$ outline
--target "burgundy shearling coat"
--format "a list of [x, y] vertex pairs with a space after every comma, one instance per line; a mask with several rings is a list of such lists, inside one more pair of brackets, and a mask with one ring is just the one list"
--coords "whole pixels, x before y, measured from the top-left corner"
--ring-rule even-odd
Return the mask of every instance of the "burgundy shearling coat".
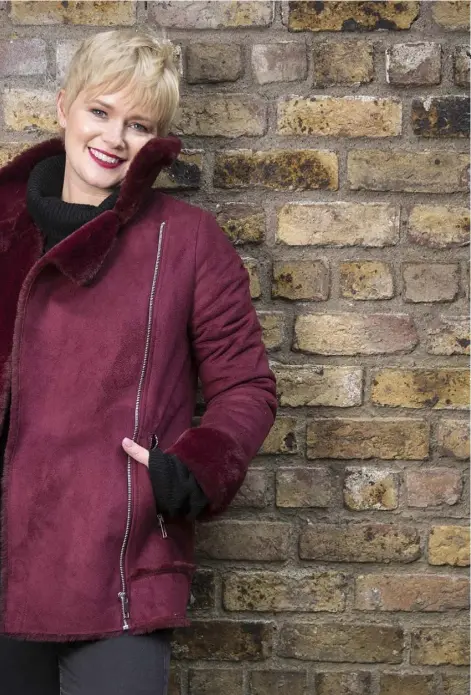
[[[156, 508], [147, 467], [127, 458], [120, 444], [125, 435], [147, 448], [155, 435], [163, 451], [176, 454], [195, 476], [210, 502], [205, 519], [225, 510], [243, 481], [248, 465], [271, 428], [276, 410], [275, 381], [268, 365], [258, 321], [250, 299], [248, 277], [241, 260], [210, 214], [151, 188], [159, 171], [179, 154], [180, 141], [173, 136], [150, 140], [132, 162], [115, 207], [87, 223], [41, 257], [42, 239], [26, 208], [26, 188], [30, 171], [38, 161], [64, 151], [60, 138], [30, 147], [0, 171], [0, 424], [4, 419], [8, 394], [11, 390], [11, 417], [2, 485], [0, 633], [27, 639], [64, 641], [143, 633], [155, 629], [189, 625], [186, 610], [194, 565], [192, 521], [165, 519]], [[199, 427], [191, 427], [198, 373], [201, 379], [207, 408]]]

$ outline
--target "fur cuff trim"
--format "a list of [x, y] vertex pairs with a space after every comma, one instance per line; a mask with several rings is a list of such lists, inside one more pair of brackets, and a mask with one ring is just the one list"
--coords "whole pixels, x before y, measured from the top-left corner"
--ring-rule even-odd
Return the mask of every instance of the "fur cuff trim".
[[249, 461], [241, 447], [228, 435], [216, 429], [207, 427], [199, 427], [186, 430], [175, 443], [165, 452], [176, 456], [190, 469], [209, 501], [209, 507], [207, 516], [221, 513], [231, 502], [244, 480]]

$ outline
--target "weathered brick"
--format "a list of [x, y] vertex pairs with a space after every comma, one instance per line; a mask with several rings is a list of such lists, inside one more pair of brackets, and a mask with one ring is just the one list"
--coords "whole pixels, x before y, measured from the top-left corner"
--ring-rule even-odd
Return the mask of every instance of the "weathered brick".
[[197, 535], [197, 549], [201, 557], [223, 560], [251, 560], [259, 562], [264, 561], [272, 562], [286, 560], [289, 552], [291, 526], [287, 523], [277, 522], [240, 521], [224, 520], [200, 525]]
[[276, 506], [282, 508], [315, 507], [328, 507], [332, 500], [333, 488], [332, 477], [329, 471], [324, 468], [295, 467], [297, 468], [279, 468], [276, 473]]
[[424, 137], [455, 137], [468, 138], [470, 131], [470, 110], [468, 97], [451, 95], [422, 98], [414, 98], [412, 102], [411, 118], [414, 134]]
[[457, 296], [459, 289], [459, 265], [452, 263], [402, 263], [402, 271], [404, 283], [404, 297], [405, 301], [416, 302], [444, 302], [453, 301]]
[[316, 691], [317, 695], [369, 695], [371, 684], [371, 674], [367, 672], [322, 672], [316, 674]]
[[199, 569], [195, 574], [193, 578], [191, 590], [191, 610], [204, 610], [213, 608], [215, 601], [215, 593], [216, 587], [214, 574], [212, 570]]
[[214, 186], [222, 188], [244, 188], [261, 187], [279, 190], [312, 190], [316, 189], [337, 190], [338, 186], [338, 160], [335, 152], [312, 150], [289, 150], [254, 151], [250, 150], [223, 151], [216, 153], [214, 177]]
[[440, 457], [454, 457], [460, 460], [464, 460], [470, 457], [470, 431], [469, 422], [464, 420], [447, 419], [439, 420], [437, 431], [437, 452]]
[[300, 80], [304, 80], [306, 76], [307, 66], [306, 45], [302, 43], [291, 41], [284, 41], [270, 44], [256, 44], [252, 46], [252, 53], [251, 60], [253, 73], [258, 84], [264, 84], [276, 82], [286, 82]]
[[74, 54], [81, 43], [81, 39], [75, 39], [71, 40], [66, 40], [58, 41], [56, 48], [56, 75], [58, 80], [62, 81], [66, 75], [71, 60]]
[[283, 657], [314, 661], [339, 662], [379, 663], [398, 663], [402, 662], [403, 638], [403, 631], [399, 627], [387, 625], [337, 624], [299, 623], [295, 625], [286, 624], [282, 627], [278, 654]]
[[272, 297], [281, 297], [293, 300], [309, 300], [322, 301], [327, 299], [329, 295], [329, 269], [325, 262], [321, 260], [299, 260], [297, 261], [274, 261], [273, 269]]
[[281, 347], [284, 340], [285, 332], [285, 318], [283, 312], [270, 312], [258, 312], [258, 317], [262, 328], [263, 336], [263, 341], [267, 350], [275, 350]]
[[221, 206], [217, 211], [216, 218], [219, 224], [230, 239], [234, 245], [248, 243], [260, 243], [264, 240], [265, 234], [265, 215], [263, 210], [260, 206], [243, 203], [228, 203]]
[[386, 49], [386, 79], [388, 83], [400, 85], [414, 85], [439, 84], [441, 80], [441, 47], [439, 43], [423, 42], [418, 43], [396, 44]]
[[206, 96], [187, 96], [183, 98], [175, 124], [176, 132], [188, 136], [221, 137], [235, 138], [245, 135], [250, 136], [263, 135], [265, 131], [267, 115], [266, 104], [259, 98], [242, 94], [214, 94]]
[[13, 159], [30, 146], [30, 143], [0, 143], [0, 167], [2, 167]]
[[402, 30], [409, 29], [419, 15], [419, 2], [384, 3], [380, 2], [336, 2], [318, 3], [299, 1], [289, 3], [288, 27], [290, 31], [347, 31]]
[[455, 1], [439, 0], [432, 3], [432, 13], [434, 21], [444, 29], [453, 30], [464, 30], [469, 29], [469, 19], [470, 3], [462, 0]]
[[261, 288], [259, 274], [259, 268], [257, 260], [249, 257], [242, 258], [245, 269], [247, 270], [249, 277], [251, 299], [258, 299], [261, 295]]
[[277, 416], [275, 422], [261, 448], [260, 453], [265, 454], [293, 454], [298, 452], [298, 444], [296, 436], [296, 419], [293, 417], [285, 417]]
[[231, 504], [232, 507], [264, 508], [268, 503], [268, 479], [266, 471], [260, 469], [250, 468], [247, 473], [246, 477], [242, 486]]
[[464, 191], [468, 191], [468, 178], [469, 156], [450, 151], [420, 151], [413, 152], [385, 150], [353, 150], [348, 153], [348, 175], [349, 187], [353, 190], [395, 191], [402, 192], [449, 193]]
[[433, 678], [433, 674], [410, 674], [388, 673], [381, 673], [380, 678], [380, 688], [379, 695], [434, 695], [435, 691]]
[[404, 314], [356, 314], [352, 312], [341, 312], [334, 314], [305, 314], [297, 316], [294, 329], [295, 335], [293, 346], [293, 350], [314, 354], [337, 355], [380, 354], [384, 353], [391, 354], [402, 352], [409, 352], [418, 344], [418, 337], [412, 316]]
[[372, 458], [389, 459], [420, 460], [428, 457], [429, 449], [429, 425], [422, 420], [407, 418], [388, 418], [362, 419], [324, 418], [310, 421], [307, 427], [307, 452], [308, 458], [368, 459]]
[[288, 611], [311, 612], [325, 611], [332, 612], [342, 612], [345, 607], [345, 599], [346, 579], [344, 575], [337, 572], [308, 572], [285, 573], [279, 572], [239, 572], [230, 574], [224, 581], [223, 592], [224, 609], [231, 611], [258, 611], [283, 612]]
[[344, 484], [344, 503], [347, 508], [354, 511], [359, 511], [372, 509], [381, 510], [392, 510], [397, 508], [398, 504], [398, 476], [391, 471], [362, 467], [364, 468], [347, 468]]
[[203, 165], [203, 155], [202, 151], [194, 150], [184, 150], [171, 166], [160, 173], [155, 182], [154, 186], [161, 189], [172, 190], [198, 189], [201, 184]]
[[461, 628], [454, 625], [452, 629], [425, 627], [412, 631], [411, 658], [411, 664], [434, 665], [449, 664], [459, 666], [469, 664], [469, 630], [466, 628]]
[[301, 532], [299, 540], [299, 552], [301, 559], [335, 562], [392, 562], [409, 563], [419, 558], [421, 554], [419, 533], [415, 527], [395, 526], [387, 524], [352, 524], [344, 525], [315, 524], [309, 523]]
[[446, 526], [434, 526], [430, 532], [428, 542], [428, 561], [430, 565], [436, 565], [469, 566], [470, 562], [470, 532], [469, 528], [462, 526], [444, 525]]
[[248, 28], [259, 26], [269, 26], [273, 20], [273, 3], [268, 1], [247, 1], [237, 2], [206, 0], [194, 2], [189, 2], [178, 0], [167, 2], [149, 2], [150, 19], [161, 27], [167, 27], [183, 29], [217, 29]]
[[371, 300], [388, 299], [394, 297], [394, 283], [392, 270], [390, 264], [379, 261], [348, 261], [339, 264], [340, 280], [340, 293], [342, 297], [358, 300]]
[[374, 374], [371, 391], [371, 400], [374, 404], [393, 407], [446, 409], [465, 409], [469, 407], [469, 373], [467, 369], [453, 368], [421, 369], [405, 369], [387, 368]]
[[442, 673], [441, 679], [442, 681], [443, 695], [469, 695], [470, 689], [470, 680], [468, 674], [457, 673], [449, 674]]
[[130, 26], [136, 22], [136, 3], [122, 0], [116, 1], [109, 0], [99, 2], [77, 1], [61, 2], [12, 0], [10, 14], [12, 21], [17, 24], [28, 25], [39, 25], [62, 24], [104, 26], [112, 27], [120, 25]]
[[180, 695], [181, 691], [181, 682], [182, 682], [180, 669], [179, 669], [174, 665], [172, 665], [169, 675], [168, 690], [168, 695]]
[[440, 316], [433, 319], [430, 326], [427, 331], [427, 352], [430, 354], [445, 355], [470, 354], [470, 323], [468, 317], [452, 316]]
[[401, 103], [398, 99], [369, 96], [358, 96], [336, 97], [324, 95], [316, 95], [308, 98], [296, 97], [287, 99], [278, 103], [278, 115], [277, 128], [279, 133], [283, 135], [302, 135], [348, 137], [387, 137], [400, 135], [401, 131], [402, 112]]
[[4, 119], [7, 129], [15, 131], [32, 132], [40, 131], [53, 132], [57, 131], [58, 127], [55, 100], [52, 94], [48, 91], [36, 89], [10, 89], [3, 92], [3, 101]]
[[266, 659], [271, 653], [273, 638], [273, 624], [264, 622], [228, 621], [221, 620], [209, 621], [198, 621], [194, 620], [191, 626], [180, 630], [176, 630], [172, 646], [172, 654], [174, 658], [217, 660], [226, 661], [257, 661]]
[[302, 366], [274, 364], [272, 367], [277, 379], [277, 386], [278, 398], [280, 405], [293, 407], [310, 406], [323, 406], [349, 407], [362, 404], [362, 368], [353, 366], [349, 367], [317, 365]]
[[462, 480], [460, 470], [449, 468], [426, 468], [428, 470], [406, 471], [407, 504], [411, 507], [423, 507], [423, 508], [445, 504], [450, 505], [454, 505], [460, 500], [462, 489]]
[[252, 671], [250, 674], [250, 695], [306, 695], [306, 671]]
[[406, 575], [402, 573], [395, 575], [384, 575], [374, 574], [363, 576], [357, 576], [355, 584], [355, 609], [371, 611], [441, 611], [465, 609], [469, 606], [469, 580], [465, 577], [458, 577], [442, 575], [434, 575], [419, 573], [415, 575]]
[[408, 240], [412, 243], [432, 248], [441, 249], [453, 248], [459, 246], [469, 245], [470, 221], [469, 209], [465, 207], [456, 207], [448, 205], [415, 205], [410, 212], [408, 223]]
[[308, 245], [350, 246], [381, 247], [397, 244], [399, 238], [399, 211], [396, 206], [382, 203], [363, 203], [336, 202], [332, 203], [308, 203], [283, 205], [278, 211], [277, 241], [289, 245], [297, 246]]
[[238, 79], [242, 76], [243, 72], [241, 49], [240, 45], [228, 44], [192, 43], [186, 47], [186, 79], [189, 84], [200, 83], [216, 83], [228, 81], [232, 82]]
[[328, 87], [338, 85], [357, 85], [371, 82], [374, 76], [373, 53], [373, 45], [365, 41], [328, 41], [314, 44], [312, 49], [313, 67], [313, 87]]
[[243, 674], [242, 670], [229, 669], [189, 669], [189, 691], [190, 695], [219, 695], [223, 693], [226, 695], [243, 695], [244, 691], [243, 686]]
[[45, 73], [47, 67], [46, 44], [42, 39], [18, 39], [4, 40], [0, 41], [0, 76], [19, 76], [40, 75]]
[[454, 48], [453, 57], [453, 78], [456, 85], [463, 87], [469, 87], [470, 79], [470, 60], [467, 52], [468, 48], [465, 46], [458, 46]]

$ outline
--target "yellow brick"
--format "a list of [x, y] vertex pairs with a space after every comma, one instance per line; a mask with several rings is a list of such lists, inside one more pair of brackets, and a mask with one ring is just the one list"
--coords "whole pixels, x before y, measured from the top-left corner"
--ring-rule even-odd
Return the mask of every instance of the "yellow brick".
[[123, 25], [134, 25], [136, 20], [136, 3], [122, 0], [116, 1], [109, 0], [98, 2], [69, 0], [68, 2], [61, 2], [13, 0], [11, 6], [10, 17], [15, 24], [33, 25], [63, 24], [105, 26], [112, 27]]
[[380, 314], [356, 314], [352, 312], [333, 314], [323, 314], [319, 313], [305, 314], [297, 316], [295, 323], [295, 338], [292, 349], [314, 354], [337, 355], [347, 355], [392, 353], [412, 350], [418, 342], [417, 332], [412, 318], [408, 315]]
[[228, 236], [234, 244], [251, 243], [261, 243], [265, 235], [265, 217], [263, 209], [256, 205], [252, 205], [241, 203], [227, 203], [218, 209], [216, 217], [223, 230]]
[[313, 68], [314, 74], [313, 85], [317, 87], [326, 87], [334, 85], [356, 85], [371, 82], [374, 76], [373, 53], [373, 45], [366, 41], [334, 41], [313, 44]]
[[244, 266], [249, 273], [250, 287], [250, 292], [252, 299], [260, 298], [261, 294], [261, 288], [257, 260], [249, 258], [243, 258]]
[[399, 210], [397, 206], [383, 203], [365, 203], [336, 202], [332, 203], [284, 204], [278, 211], [277, 241], [292, 246], [324, 245], [333, 246], [351, 246], [382, 247], [396, 244], [399, 239]]
[[347, 508], [354, 511], [359, 511], [371, 509], [382, 510], [392, 510], [397, 508], [398, 504], [398, 476], [390, 471], [387, 471], [370, 468], [347, 468], [344, 483], [344, 503]]
[[214, 94], [210, 96], [184, 96], [174, 124], [177, 132], [187, 136], [194, 136], [213, 137], [217, 136], [233, 138], [244, 136], [264, 135], [266, 127], [266, 103], [259, 98], [242, 94]]
[[446, 526], [435, 526], [431, 529], [428, 542], [428, 559], [430, 565], [436, 565], [469, 566], [470, 562], [470, 532], [469, 527], [448, 525]]
[[273, 273], [272, 296], [295, 300], [309, 300], [322, 301], [328, 299], [329, 289], [329, 270], [327, 265], [322, 261], [311, 260], [313, 261], [278, 261], [273, 264]]
[[442, 627], [425, 627], [412, 631], [411, 656], [411, 664], [436, 665], [448, 664], [458, 666], [463, 666], [469, 664], [469, 628], [460, 628], [454, 624], [452, 629], [445, 629]]
[[263, 444], [260, 451], [261, 454], [290, 454], [297, 453], [298, 449], [296, 434], [296, 419], [291, 417], [281, 417], [277, 417], [273, 426]]
[[390, 368], [376, 373], [372, 382], [371, 401], [376, 404], [395, 407], [418, 408], [451, 409], [465, 409], [469, 407], [469, 370], [456, 368], [442, 369], [419, 369], [411, 370]]
[[349, 261], [340, 264], [339, 268], [340, 272], [340, 290], [341, 296], [357, 300], [365, 300], [388, 299], [394, 297], [394, 282], [391, 267], [388, 263], [384, 263], [379, 261]]
[[242, 188], [263, 187], [278, 190], [304, 190], [319, 189], [336, 190], [338, 186], [338, 160], [335, 152], [311, 150], [296, 150], [281, 150], [255, 151], [249, 150], [223, 151], [216, 154], [214, 180], [214, 186], [222, 188]]
[[318, 366], [312, 365], [306, 366], [273, 364], [272, 367], [277, 379], [277, 389], [280, 405], [294, 407], [315, 406], [349, 407], [362, 404], [362, 367]]
[[469, 25], [470, 3], [462, 0], [454, 0], [450, 1], [444, 0], [439, 0], [432, 3], [432, 14], [435, 22], [445, 29], [452, 30], [465, 30], [469, 29]]
[[258, 312], [258, 316], [263, 332], [263, 341], [267, 350], [274, 350], [281, 347], [284, 339], [285, 331], [285, 318], [283, 312]]
[[7, 129], [15, 131], [35, 132], [35, 131], [58, 132], [58, 124], [56, 114], [56, 108], [54, 96], [49, 92], [43, 90], [23, 89], [12, 89], [6, 91], [3, 96], [4, 108], [4, 118]]
[[301, 135], [347, 137], [387, 137], [400, 135], [402, 115], [401, 102], [393, 99], [379, 98], [371, 96], [349, 97], [333, 97], [317, 95], [306, 99], [299, 97], [289, 99], [278, 104], [278, 132], [283, 135]]
[[348, 179], [350, 189], [357, 190], [439, 193], [466, 192], [469, 186], [468, 177], [469, 155], [444, 150], [415, 152], [365, 149], [366, 150], [351, 150], [347, 156]]
[[289, 3], [288, 27], [290, 31], [371, 31], [377, 29], [387, 29], [392, 30], [409, 29], [419, 15], [420, 2], [405, 2], [399, 3], [389, 2], [379, 3], [346, 1], [317, 3], [313, 2], [298, 1]]
[[0, 167], [2, 167], [13, 159], [26, 149], [31, 146], [31, 143], [0, 143]]
[[326, 458], [351, 459], [368, 459], [372, 458], [418, 460], [427, 458], [429, 454], [429, 425], [423, 420], [407, 418], [377, 418], [373, 419], [349, 418], [322, 418], [309, 421], [307, 428], [307, 455], [309, 459]]
[[469, 244], [470, 226], [470, 217], [469, 210], [465, 207], [457, 207], [446, 205], [415, 205], [410, 212], [408, 224], [408, 238], [411, 243], [438, 249], [452, 248]]
[[455, 420], [446, 418], [441, 420], [438, 424], [437, 434], [438, 454], [441, 456], [449, 456], [464, 460], [470, 457], [470, 429], [468, 420]]
[[428, 354], [445, 355], [470, 354], [470, 323], [468, 317], [449, 316], [440, 316], [435, 318], [427, 331], [427, 350]]

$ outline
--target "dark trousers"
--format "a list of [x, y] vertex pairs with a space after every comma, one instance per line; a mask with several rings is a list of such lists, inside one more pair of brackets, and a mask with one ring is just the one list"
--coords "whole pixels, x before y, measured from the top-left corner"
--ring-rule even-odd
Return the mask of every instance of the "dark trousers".
[[30, 642], [15, 640], [0, 636], [0, 695], [166, 695], [169, 672], [171, 631], [160, 631], [147, 635], [132, 636], [125, 634], [114, 638], [95, 641], [63, 643]]

